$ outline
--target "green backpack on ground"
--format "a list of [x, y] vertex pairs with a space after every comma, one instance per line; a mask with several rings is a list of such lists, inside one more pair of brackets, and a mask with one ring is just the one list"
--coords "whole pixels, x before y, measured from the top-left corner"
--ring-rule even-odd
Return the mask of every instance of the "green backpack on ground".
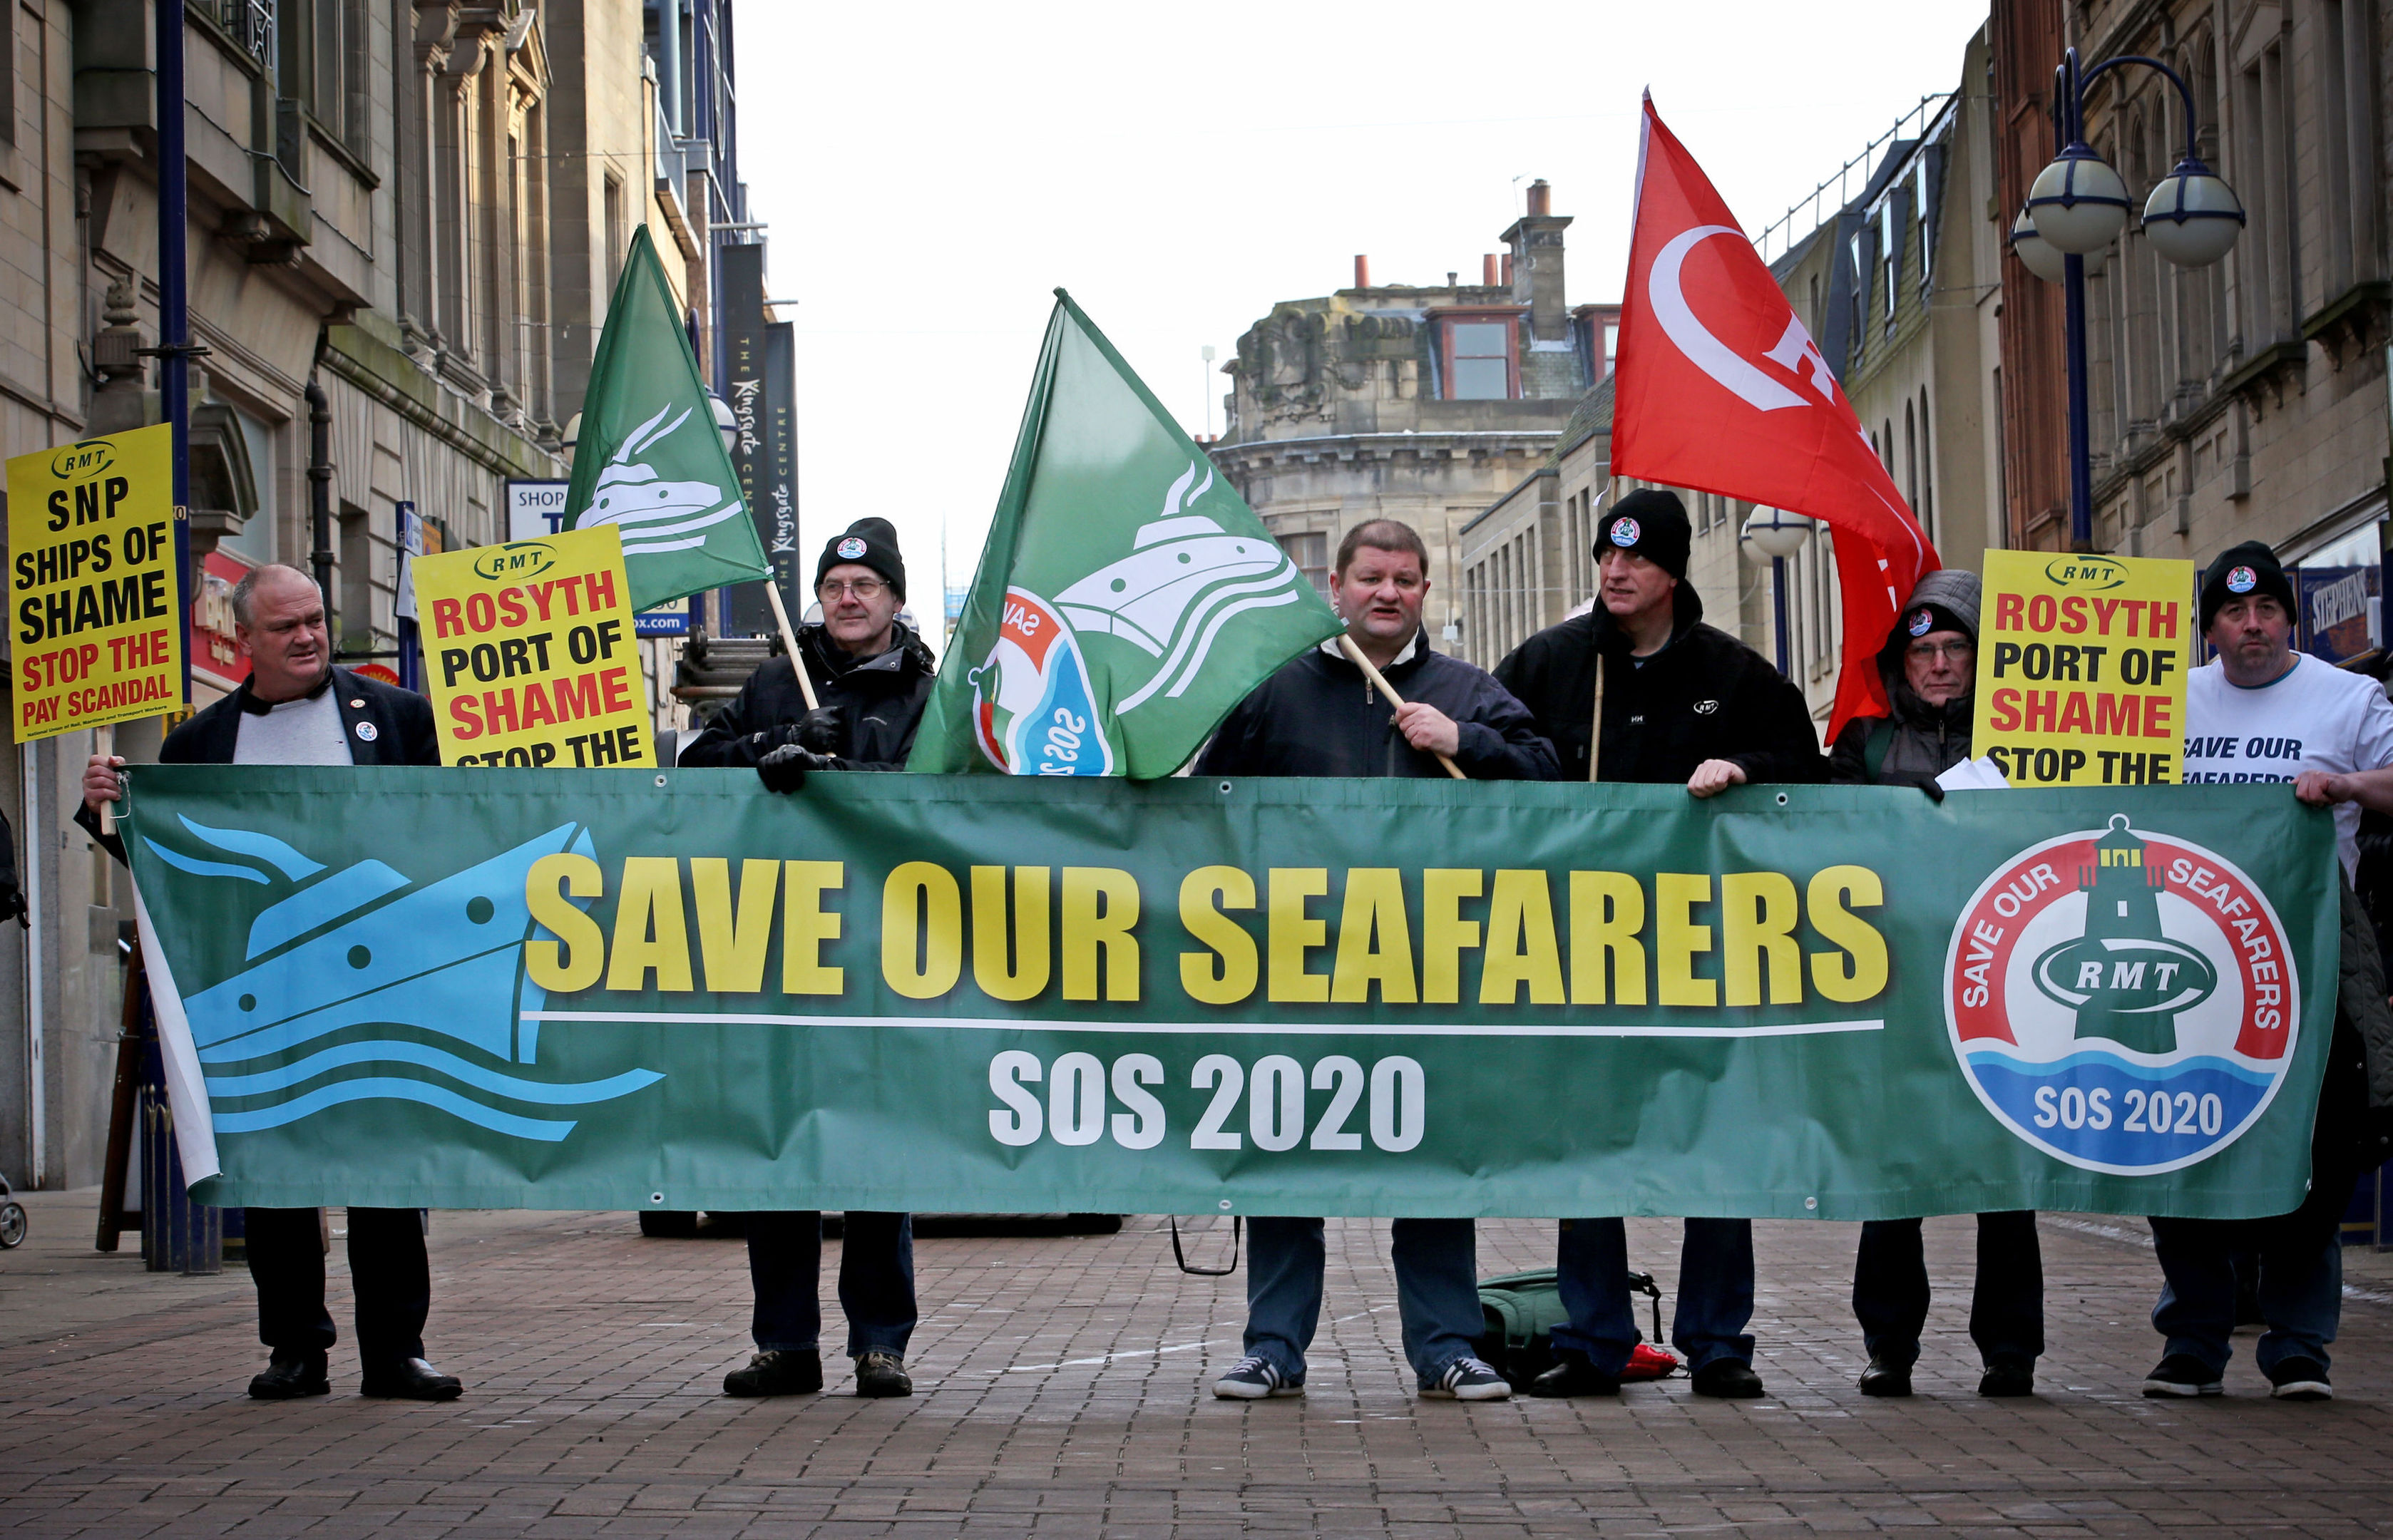
[[[1485, 1329], [1474, 1344], [1475, 1354], [1501, 1373], [1515, 1390], [1522, 1390], [1555, 1363], [1550, 1336], [1554, 1328], [1566, 1324], [1569, 1316], [1560, 1299], [1557, 1271], [1550, 1268], [1484, 1279], [1478, 1289]], [[1628, 1276], [1631, 1293], [1645, 1295], [1654, 1302], [1657, 1334], [1659, 1291], [1650, 1274], [1633, 1272]]]

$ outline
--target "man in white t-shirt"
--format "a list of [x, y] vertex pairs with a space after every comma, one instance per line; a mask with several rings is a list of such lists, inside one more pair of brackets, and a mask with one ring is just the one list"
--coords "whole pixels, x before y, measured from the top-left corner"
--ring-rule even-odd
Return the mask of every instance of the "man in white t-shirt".
[[[2377, 682], [2290, 649], [2295, 602], [2290, 581], [2268, 545], [2247, 542], [2224, 552], [2205, 571], [2199, 602], [2203, 632], [2218, 656], [2189, 675], [2184, 768], [2188, 783], [2288, 782], [2303, 803], [2334, 808], [2344, 873], [2347, 934], [2357, 922], [2347, 883], [2357, 868], [2356, 834], [2361, 806], [2393, 812], [2393, 706]], [[2368, 1047], [2348, 1006], [2339, 1006], [2313, 1136], [2311, 1190], [2299, 1209], [2271, 1219], [2234, 1221], [2153, 1218], [2151, 1222], [2166, 1283], [2151, 1319], [2166, 1341], [2164, 1359], [2143, 1384], [2147, 1397], [2220, 1395], [2235, 1314], [2235, 1256], [2257, 1256], [2259, 1305], [2269, 1326], [2254, 1354], [2278, 1399], [2329, 1399], [2327, 1345], [2337, 1336], [2341, 1293], [2340, 1221], [2356, 1177], [2368, 1162]], [[2373, 938], [2361, 961], [2374, 963]], [[2368, 987], [2381, 999], [2381, 977]]]

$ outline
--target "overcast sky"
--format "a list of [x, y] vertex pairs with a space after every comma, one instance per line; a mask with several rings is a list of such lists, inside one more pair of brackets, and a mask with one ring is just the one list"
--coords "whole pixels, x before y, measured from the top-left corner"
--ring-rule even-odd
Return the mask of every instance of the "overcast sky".
[[753, 217], [770, 222], [767, 290], [796, 323], [803, 542], [810, 555], [830, 533], [868, 513], [895, 520], [907, 555], [912, 606], [935, 630], [943, 529], [949, 582], [968, 582], [1003, 476], [1055, 286], [1066, 287], [1188, 430], [1222, 429], [1219, 365], [1271, 305], [1350, 285], [1353, 254], [1369, 254], [1375, 282], [1442, 283], [1448, 270], [1474, 279], [1532, 178], [1547, 178], [1566, 232], [1570, 303], [1617, 301], [1627, 256], [1640, 87], [1705, 167], [1749, 233], [1769, 225], [1928, 94], [1954, 90], [1986, 0], [1705, 0], [1704, 5], [1535, 0], [1498, 6], [1223, 0], [1209, 5], [823, 6], [748, 0], [737, 11], [741, 155]]

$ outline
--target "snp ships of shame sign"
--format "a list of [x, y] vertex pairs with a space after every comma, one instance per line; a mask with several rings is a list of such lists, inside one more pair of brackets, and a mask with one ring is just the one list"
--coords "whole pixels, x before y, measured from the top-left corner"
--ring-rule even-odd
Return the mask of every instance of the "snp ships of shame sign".
[[111, 725], [175, 710], [184, 701], [183, 643], [171, 484], [171, 428], [160, 425], [79, 442], [7, 460], [16, 742], [23, 743], [74, 730]]
[[1984, 561], [1984, 605], [1977, 660], [1974, 751], [1991, 758], [2013, 787], [2085, 787], [2179, 783], [2187, 682], [2191, 657], [2193, 573], [2188, 561], [2017, 551], [1988, 551]]

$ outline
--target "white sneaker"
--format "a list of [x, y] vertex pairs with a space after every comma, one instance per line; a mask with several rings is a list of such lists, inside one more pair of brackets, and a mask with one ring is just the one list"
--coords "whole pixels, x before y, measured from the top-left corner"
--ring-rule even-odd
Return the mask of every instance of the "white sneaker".
[[1489, 1364], [1474, 1357], [1465, 1356], [1451, 1363], [1432, 1384], [1423, 1387], [1419, 1393], [1425, 1399], [1452, 1399], [1465, 1401], [1492, 1401], [1509, 1399], [1512, 1393], [1510, 1384]]
[[1303, 1396], [1305, 1388], [1301, 1380], [1290, 1381], [1263, 1355], [1249, 1355], [1243, 1358], [1213, 1385], [1213, 1393], [1217, 1398], [1244, 1400]]

